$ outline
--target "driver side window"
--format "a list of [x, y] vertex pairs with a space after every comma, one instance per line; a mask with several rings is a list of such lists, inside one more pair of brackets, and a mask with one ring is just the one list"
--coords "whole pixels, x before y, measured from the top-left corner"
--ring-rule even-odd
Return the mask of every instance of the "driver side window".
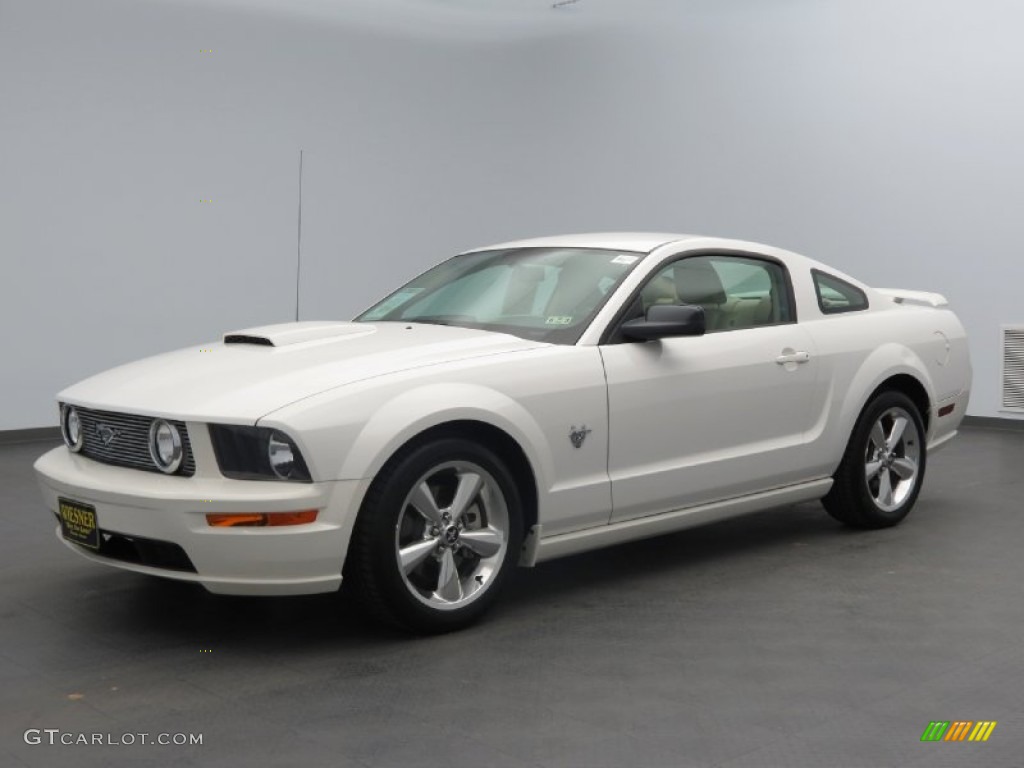
[[641, 290], [631, 316], [642, 316], [653, 306], [660, 304], [689, 304], [704, 307], [707, 333], [794, 322], [795, 318], [788, 277], [783, 266], [775, 262], [756, 258], [723, 254], [688, 257], [669, 264], [649, 279]]

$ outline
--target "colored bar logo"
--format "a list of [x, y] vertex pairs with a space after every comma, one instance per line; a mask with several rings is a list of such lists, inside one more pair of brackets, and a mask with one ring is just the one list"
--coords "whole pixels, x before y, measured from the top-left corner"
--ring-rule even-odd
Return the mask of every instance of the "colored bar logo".
[[931, 721], [926, 728], [920, 739], [923, 742], [948, 741], [960, 741], [987, 742], [997, 724], [997, 721]]

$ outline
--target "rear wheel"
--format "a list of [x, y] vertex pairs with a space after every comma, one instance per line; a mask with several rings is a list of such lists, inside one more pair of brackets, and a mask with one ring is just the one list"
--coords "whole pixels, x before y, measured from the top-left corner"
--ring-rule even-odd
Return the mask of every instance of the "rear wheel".
[[925, 429], [917, 406], [905, 395], [896, 391], [883, 391], [868, 403], [857, 422], [840, 465], [834, 477], [833, 487], [823, 501], [825, 508], [834, 518], [847, 525], [860, 528], [881, 528], [896, 525], [910, 512], [921, 489], [926, 465]]
[[443, 438], [420, 446], [396, 457], [377, 477], [369, 491], [354, 532], [348, 568], [364, 605], [378, 618], [416, 632], [446, 632], [469, 625], [493, 603], [517, 556], [522, 536], [520, 500], [514, 478], [498, 457], [482, 446], [462, 438]]

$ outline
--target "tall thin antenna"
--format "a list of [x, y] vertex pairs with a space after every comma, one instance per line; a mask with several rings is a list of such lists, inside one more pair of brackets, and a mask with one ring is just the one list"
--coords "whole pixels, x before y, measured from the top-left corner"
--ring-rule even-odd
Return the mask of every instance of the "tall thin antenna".
[[303, 150], [300, 148], [298, 179], [298, 199], [297, 232], [297, 260], [296, 279], [295, 308], [295, 321], [299, 321], [300, 289], [301, 261], [301, 232], [302, 218], [301, 214], [302, 204], [302, 181], [303, 159]]

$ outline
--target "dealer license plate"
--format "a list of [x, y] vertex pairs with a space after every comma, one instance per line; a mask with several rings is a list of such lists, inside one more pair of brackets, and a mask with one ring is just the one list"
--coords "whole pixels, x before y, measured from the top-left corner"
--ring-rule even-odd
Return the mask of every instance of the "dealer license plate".
[[62, 534], [65, 539], [74, 543], [94, 549], [99, 549], [99, 532], [96, 515], [95, 508], [89, 505], [62, 498], [58, 500], [60, 522]]

